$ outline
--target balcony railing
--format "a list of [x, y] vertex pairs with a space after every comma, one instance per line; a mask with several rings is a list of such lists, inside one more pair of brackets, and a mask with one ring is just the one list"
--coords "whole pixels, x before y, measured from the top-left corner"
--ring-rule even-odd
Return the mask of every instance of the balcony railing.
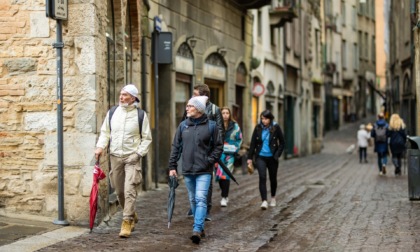
[[281, 27], [287, 22], [292, 22], [293, 19], [297, 17], [297, 13], [296, 2], [295, 0], [286, 0], [288, 1], [284, 1], [284, 5], [272, 9], [269, 14], [270, 16], [270, 25], [274, 27]]

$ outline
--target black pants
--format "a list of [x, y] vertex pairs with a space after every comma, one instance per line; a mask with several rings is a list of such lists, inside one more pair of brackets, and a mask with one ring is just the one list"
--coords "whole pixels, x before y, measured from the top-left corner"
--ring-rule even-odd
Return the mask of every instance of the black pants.
[[392, 161], [395, 167], [395, 174], [401, 174], [401, 161], [403, 154], [404, 153], [395, 153], [393, 154], [392, 155]]
[[270, 184], [271, 196], [273, 197], [276, 195], [277, 183], [278, 160], [275, 159], [271, 157], [264, 157], [258, 156], [256, 159], [256, 164], [255, 165], [258, 171], [259, 175], [259, 188], [262, 201], [267, 200], [267, 189], [266, 185], [267, 175], [267, 168], [268, 170]]
[[213, 174], [212, 172], [212, 176], [211, 178], [209, 187], [208, 191], [207, 200], [207, 215], [211, 214], [210, 213], [210, 211], [212, 207], [212, 197], [213, 181]]
[[359, 147], [359, 161], [362, 162], [363, 160], [366, 161], [367, 153], [367, 147]]
[[229, 193], [230, 181], [231, 180], [227, 180], [221, 179], [219, 181], [219, 185], [221, 189], [221, 197], [223, 198], [227, 198]]

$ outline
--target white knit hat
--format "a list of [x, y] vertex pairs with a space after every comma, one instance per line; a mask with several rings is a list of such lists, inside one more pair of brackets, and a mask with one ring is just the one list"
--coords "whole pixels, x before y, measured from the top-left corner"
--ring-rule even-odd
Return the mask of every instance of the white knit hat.
[[123, 91], [127, 92], [134, 97], [135, 97], [137, 102], [139, 102], [138, 93], [138, 89], [134, 86], [136, 85], [130, 84], [127, 85], [122, 88]]
[[208, 99], [208, 97], [206, 96], [194, 96], [196, 97], [192, 97], [188, 102], [188, 104], [190, 104], [194, 106], [199, 112], [204, 113], [205, 113], [206, 104]]

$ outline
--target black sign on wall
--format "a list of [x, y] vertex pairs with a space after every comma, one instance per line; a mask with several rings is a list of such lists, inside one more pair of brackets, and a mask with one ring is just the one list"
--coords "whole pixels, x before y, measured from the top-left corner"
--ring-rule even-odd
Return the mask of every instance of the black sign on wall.
[[[157, 37], [158, 41], [157, 50], [157, 63], [160, 64], [172, 64], [172, 56], [173, 58], [172, 51], [172, 33], [170, 32], [159, 32], [157, 36], [153, 36], [153, 38]], [[155, 49], [154, 47], [155, 43], [153, 43], [152, 54], [152, 61], [154, 58]]]

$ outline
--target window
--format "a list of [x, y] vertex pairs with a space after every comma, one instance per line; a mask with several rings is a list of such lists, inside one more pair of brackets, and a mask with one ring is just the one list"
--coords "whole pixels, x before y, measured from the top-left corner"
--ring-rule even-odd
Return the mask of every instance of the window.
[[369, 46], [368, 34], [366, 31], [365, 36], [364, 51], [364, 56], [367, 61], [369, 61], [369, 54], [368, 50]]
[[259, 38], [263, 37], [262, 36], [262, 13], [263, 12], [259, 11], [257, 13], [258, 17], [257, 15], [257, 33]]
[[353, 30], [356, 30], [357, 26], [357, 13], [356, 6], [353, 6], [352, 13], [352, 24]]
[[346, 8], [345, 3], [343, 0], [341, 3], [341, 9], [342, 17], [341, 15], [342, 21], [342, 25], [345, 26], [346, 24]]
[[376, 60], [376, 45], [375, 36], [372, 36], [372, 46], [371, 44], [372, 51], [371, 49], [372, 53], [372, 62], [375, 62]]
[[343, 69], [347, 69], [347, 49], [346, 42], [344, 39], [342, 42], [342, 65]]
[[358, 47], [356, 43], [354, 43], [353, 46], [354, 49], [353, 50], [354, 55], [353, 60], [353, 66], [355, 70], [358, 70], [359, 66], [359, 51]]

